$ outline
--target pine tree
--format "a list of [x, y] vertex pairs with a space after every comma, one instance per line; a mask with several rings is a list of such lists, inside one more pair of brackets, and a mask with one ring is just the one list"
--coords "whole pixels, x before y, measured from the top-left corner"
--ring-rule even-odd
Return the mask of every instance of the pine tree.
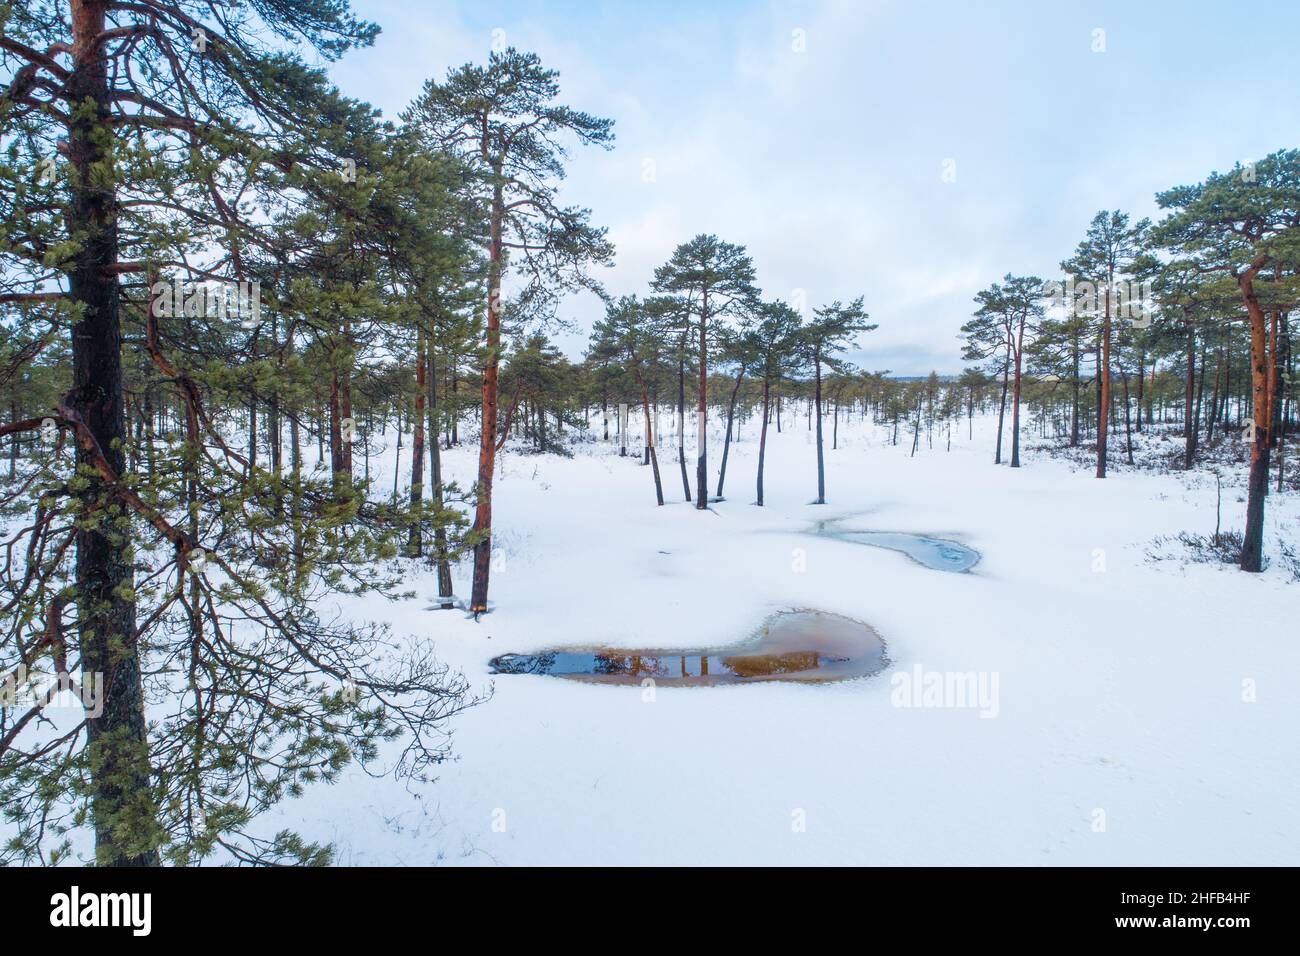
[[781, 384], [799, 365], [803, 343], [799, 312], [784, 302], [761, 303], [756, 310], [758, 320], [754, 330], [759, 356], [758, 372], [762, 377], [762, 395], [760, 437], [756, 479], [756, 505], [764, 506], [764, 488], [763, 484], [767, 436], [770, 413], [770, 398], [772, 388]]
[[1004, 310], [985, 308], [984, 296], [996, 297], [995, 286], [978, 294], [974, 300], [981, 306], [961, 328], [964, 341], [962, 357], [966, 361], [989, 361], [989, 375], [1001, 374], [1001, 382], [998, 421], [994, 464], [1001, 464], [1002, 457], [1005, 412], [1009, 389], [1012, 354], [1012, 315]]
[[[977, 294], [976, 300], [980, 305], [972, 321], [962, 328], [967, 335], [971, 354], [982, 345], [986, 347], [997, 339], [1005, 338], [1005, 351], [1008, 366], [1013, 369], [1012, 438], [1011, 467], [1020, 468], [1020, 416], [1023, 368], [1027, 333], [1031, 338], [1036, 334], [1045, 310], [1043, 279], [1034, 276], [1020, 277], [1007, 274], [1000, 285], [996, 283]], [[1004, 367], [1003, 404], [1006, 392], [1006, 367]], [[1001, 443], [1001, 415], [999, 425], [999, 452]]]
[[725, 242], [712, 235], [701, 234], [675, 248], [668, 262], [656, 269], [652, 289], [656, 292], [675, 296], [696, 337], [698, 370], [697, 425], [696, 508], [702, 510], [708, 507], [707, 437], [707, 389], [709, 346], [716, 338], [719, 325], [728, 319], [738, 317], [751, 307], [756, 295], [753, 264], [744, 247]]
[[589, 225], [589, 210], [558, 205], [556, 182], [563, 177], [565, 152], [558, 140], [568, 135], [585, 145], [610, 146], [612, 122], [554, 103], [559, 91], [556, 71], [544, 69], [537, 55], [509, 49], [491, 54], [486, 68], [468, 64], [450, 72], [442, 84], [427, 80], [421, 95], [402, 116], [421, 131], [433, 147], [459, 157], [473, 173], [478, 198], [488, 212], [488, 264], [485, 338], [482, 351], [482, 414], [475, 522], [476, 544], [470, 609], [476, 614], [487, 612], [491, 557], [492, 499], [498, 417], [498, 378], [502, 347], [503, 277], [513, 267], [526, 285], [519, 306], [552, 305], [557, 293], [576, 288], [598, 288], [586, 272], [586, 265], [609, 263], [613, 251], [602, 230]]
[[814, 374], [814, 404], [816, 425], [817, 479], [817, 504], [825, 504], [825, 478], [822, 418], [822, 375], [823, 365], [835, 370], [841, 367], [839, 354], [853, 345], [856, 338], [861, 333], [875, 329], [876, 325], [868, 323], [861, 296], [846, 305], [836, 301], [827, 306], [815, 309], [813, 319], [803, 327], [802, 342], [805, 358], [811, 364]]
[[1117, 283], [1128, 271], [1142, 251], [1145, 233], [1150, 223], [1145, 218], [1132, 225], [1128, 215], [1117, 210], [1099, 212], [1094, 217], [1073, 258], [1061, 266], [1067, 271], [1073, 271], [1092, 284], [1101, 318], [1098, 370], [1099, 379], [1097, 460], [1096, 477], [1106, 478], [1109, 421], [1111, 404], [1113, 313], [1118, 291]]
[[664, 368], [661, 329], [657, 327], [654, 314], [633, 295], [609, 304], [604, 318], [594, 325], [590, 355], [616, 361], [635, 382], [644, 418], [644, 437], [647, 459], [652, 469], [657, 505], [664, 505], [663, 489], [657, 454], [657, 437], [654, 432], [650, 393], [651, 384]]
[[[1239, 567], [1251, 573], [1263, 570], [1263, 526], [1278, 379], [1278, 331], [1283, 303], [1296, 300], [1293, 287], [1300, 264], [1300, 150], [1284, 150], [1269, 155], [1246, 169], [1239, 165], [1226, 173], [1212, 173], [1203, 183], [1172, 188], [1157, 195], [1159, 206], [1171, 212], [1155, 229], [1154, 241], [1195, 262], [1199, 270], [1215, 273], [1238, 294], [1250, 332], [1250, 370], [1253, 416], [1249, 432], [1251, 451], [1246, 519]], [[1271, 271], [1278, 286], [1273, 304], [1259, 294]]]

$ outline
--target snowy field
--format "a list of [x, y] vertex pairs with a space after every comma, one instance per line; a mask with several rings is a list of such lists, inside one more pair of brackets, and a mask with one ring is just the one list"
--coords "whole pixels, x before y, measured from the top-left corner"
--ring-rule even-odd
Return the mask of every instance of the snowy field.
[[[1124, 472], [1118, 451], [1106, 481], [1028, 448], [1020, 471], [991, 465], [994, 420], [977, 420], [969, 442], [964, 420], [949, 453], [939, 432], [910, 459], [910, 433], [891, 447], [884, 429], [840, 419], [840, 449], [831, 452], [827, 418], [827, 505], [815, 507], [815, 449], [803, 415], [795, 413], [769, 438], [765, 508], [753, 507], [757, 422], [747, 421], [730, 457], [726, 500], [703, 514], [684, 502], [674, 449], [661, 449], [666, 507], [655, 507], [650, 470], [605, 444], [576, 444], [573, 459], [507, 449], [498, 466], [493, 613], [476, 623], [459, 611], [427, 611], [436, 587], [431, 570], [411, 563], [415, 601], [357, 600], [344, 608], [356, 620], [391, 622], [395, 633], [432, 635], [440, 656], [493, 696], [454, 721], [456, 761], [444, 765], [436, 782], [415, 787], [353, 770], [335, 786], [316, 786], [260, 821], [268, 833], [288, 825], [312, 839], [333, 841], [341, 864], [1295, 864], [1300, 861], [1300, 640], [1300, 587], [1280, 565], [1254, 577], [1224, 566], [1147, 559], [1157, 535], [1214, 532], [1214, 477]], [[593, 643], [636, 647], [717, 646], [745, 638], [772, 611], [818, 608], [869, 622], [885, 639], [891, 667], [873, 678], [813, 687], [781, 683], [705, 688], [595, 686], [543, 676], [488, 675], [495, 655]], [[965, 543], [984, 556], [967, 575], [929, 570], [898, 553], [810, 534], [816, 522], [839, 516], [855, 529], [926, 533]], [[904, 706], [903, 685], [919, 674], [983, 679], [983, 700], [932, 699], [937, 706]], [[1278, 533], [1300, 542], [1300, 507], [1294, 497], [1270, 496], [1267, 551], [1276, 557]], [[1243, 470], [1224, 491], [1224, 529], [1240, 529], [1244, 518]], [[471, 484], [475, 449], [465, 446], [445, 453], [450, 477]], [[469, 591], [465, 565], [456, 569], [456, 594]], [[715, 431], [710, 450], [715, 476], [722, 445]]]

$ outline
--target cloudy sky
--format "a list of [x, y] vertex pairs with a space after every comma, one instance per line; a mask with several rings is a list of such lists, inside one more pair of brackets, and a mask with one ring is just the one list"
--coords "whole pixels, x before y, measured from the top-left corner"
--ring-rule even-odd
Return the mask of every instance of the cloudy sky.
[[[470, 61], [482, 63], [495, 42], [537, 52], [560, 76], [563, 103], [615, 120], [616, 147], [574, 153], [564, 199], [591, 208], [617, 247], [617, 265], [602, 276], [612, 293], [644, 293], [653, 270], [681, 242], [702, 231], [749, 247], [765, 297], [790, 299], [801, 289], [811, 305], [863, 295], [878, 330], [865, 336], [855, 359], [866, 368], [904, 374], [960, 371], [958, 332], [976, 291], [1008, 272], [1049, 276], [1078, 241], [1093, 213], [1107, 207], [1155, 217], [1154, 192], [1298, 143], [1294, 39], [1300, 32], [1300, 4], [1278, 0], [1243, 7], [1197, 2], [936, 2], [665, 0], [545, 2], [354, 0], [354, 10], [384, 28], [374, 47], [351, 54], [330, 69], [342, 89], [396, 117], [428, 78]], [[584, 327], [600, 309], [593, 296], [567, 302], [564, 315]], [[580, 333], [559, 339], [576, 356], [586, 338]]]

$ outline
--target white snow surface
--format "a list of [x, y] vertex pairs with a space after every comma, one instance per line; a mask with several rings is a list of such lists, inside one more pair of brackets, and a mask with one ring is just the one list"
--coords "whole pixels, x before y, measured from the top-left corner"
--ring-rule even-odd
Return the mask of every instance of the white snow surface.
[[[826, 449], [828, 505], [815, 506], [815, 449], [803, 413], [770, 430], [764, 508], [753, 506], [758, 422], [747, 420], [728, 460], [727, 500], [702, 513], [684, 502], [675, 448], [660, 449], [667, 505], [656, 508], [650, 470], [606, 444], [576, 444], [574, 458], [526, 453], [512, 444], [501, 456], [495, 490], [493, 611], [475, 623], [461, 611], [428, 610], [437, 583], [427, 565], [410, 562], [414, 600], [354, 599], [342, 605], [353, 620], [390, 622], [395, 634], [434, 638], [439, 656], [493, 696], [453, 721], [455, 760], [441, 765], [437, 780], [416, 786], [350, 769], [336, 785], [317, 785], [259, 821], [268, 833], [287, 826], [336, 846], [340, 864], [808, 864], [1251, 865], [1300, 863], [1300, 588], [1278, 561], [1261, 576], [1218, 565], [1147, 559], [1155, 535], [1214, 531], [1215, 489], [1212, 475], [1125, 472], [1117, 446], [1107, 480], [1027, 447], [1020, 470], [992, 465], [995, 419], [976, 419], [973, 441], [962, 421], [947, 452], [942, 431], [910, 458], [910, 433], [891, 446], [885, 429], [840, 416], [839, 449]], [[544, 676], [489, 675], [492, 656], [570, 645], [700, 648], [743, 640], [773, 611], [811, 607], [867, 621], [885, 638], [891, 667], [874, 678], [811, 687], [787, 683], [682, 688], [591, 685]], [[916, 532], [960, 541], [984, 556], [967, 575], [928, 570], [896, 552], [810, 535], [816, 521], [837, 517], [854, 529]], [[997, 683], [996, 707], [898, 707], [893, 675], [978, 673]], [[1300, 541], [1300, 505], [1293, 494], [1269, 496], [1267, 546], [1276, 559], [1277, 538]], [[443, 453], [449, 477], [472, 485], [477, 450], [471, 443]], [[1223, 493], [1224, 530], [1243, 526], [1243, 473]], [[710, 470], [716, 483], [722, 435], [710, 422]], [[455, 572], [457, 596], [468, 595], [467, 564]]]

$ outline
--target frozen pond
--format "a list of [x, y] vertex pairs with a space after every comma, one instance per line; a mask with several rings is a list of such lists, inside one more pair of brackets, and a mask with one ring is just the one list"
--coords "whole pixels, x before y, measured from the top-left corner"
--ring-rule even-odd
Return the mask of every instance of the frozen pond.
[[926, 567], [935, 570], [954, 572], [966, 572], [980, 560], [980, 553], [954, 541], [903, 532], [863, 531], [844, 530], [833, 526], [834, 522], [821, 522], [816, 529], [816, 533], [828, 537], [901, 552]]
[[745, 642], [704, 649], [561, 648], [529, 655], [505, 654], [490, 661], [493, 674], [542, 674], [597, 683], [638, 684], [650, 679], [657, 685], [702, 686], [781, 680], [814, 683], [847, 680], [879, 673], [888, 664], [883, 641], [869, 625], [837, 615], [814, 611], [783, 611], [768, 618], [754, 637]]

